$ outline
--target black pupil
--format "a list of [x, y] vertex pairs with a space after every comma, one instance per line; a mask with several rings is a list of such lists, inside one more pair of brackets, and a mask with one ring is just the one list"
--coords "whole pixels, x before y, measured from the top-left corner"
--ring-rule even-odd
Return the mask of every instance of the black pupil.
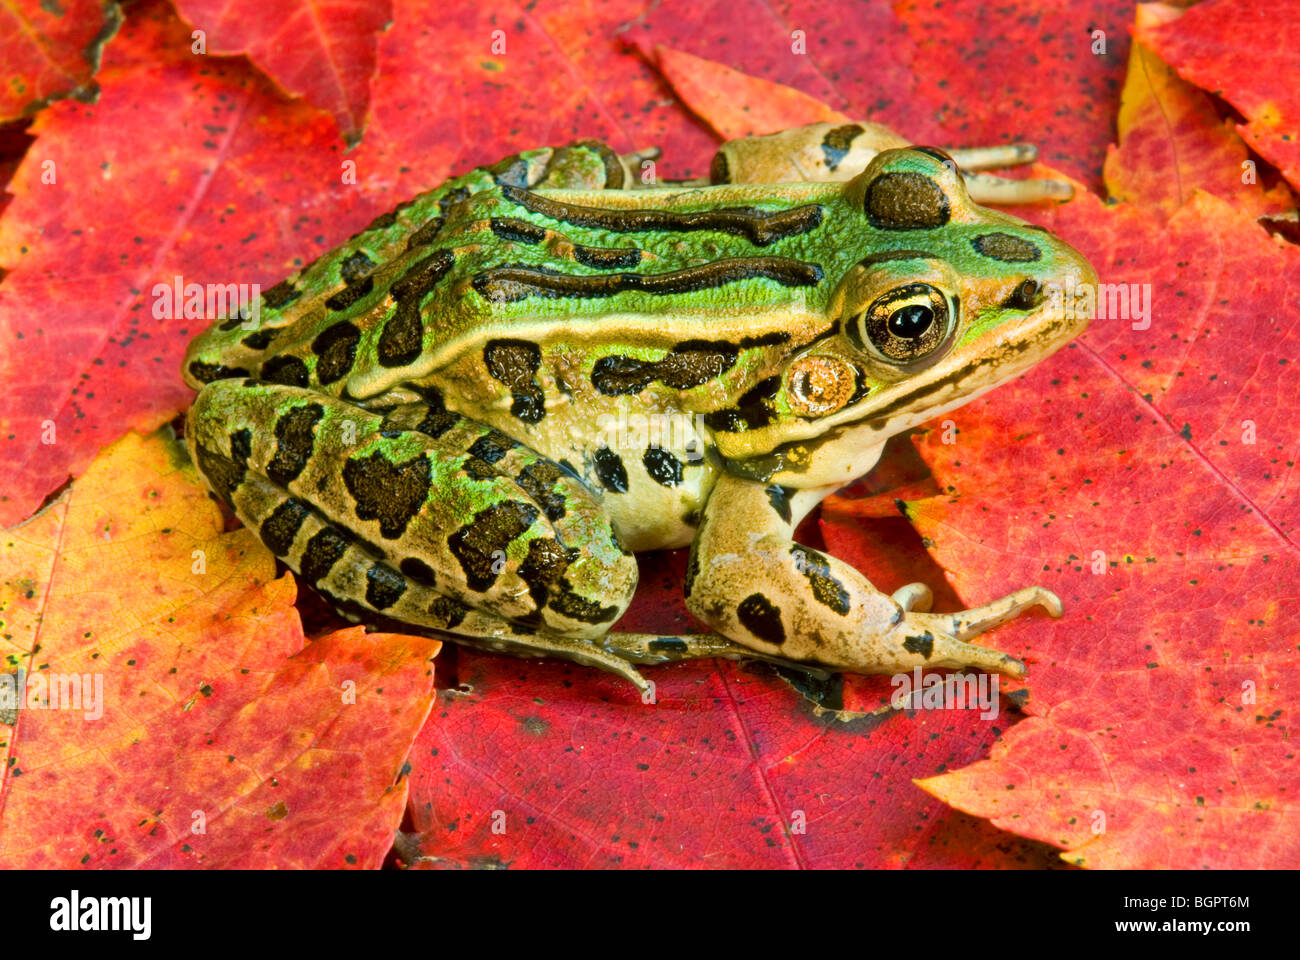
[[920, 304], [913, 304], [895, 310], [889, 317], [887, 324], [889, 332], [895, 336], [904, 339], [916, 339], [922, 336], [930, 327], [934, 319], [934, 314], [931, 307]]

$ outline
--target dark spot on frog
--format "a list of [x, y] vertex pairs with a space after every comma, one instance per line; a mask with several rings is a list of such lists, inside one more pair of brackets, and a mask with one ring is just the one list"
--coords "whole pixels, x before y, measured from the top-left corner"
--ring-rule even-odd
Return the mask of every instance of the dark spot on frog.
[[252, 437], [250, 429], [244, 428], [230, 434], [229, 439], [231, 454], [235, 461], [245, 466], [251, 454], [251, 441]]
[[622, 612], [622, 607], [615, 605], [602, 606], [598, 602], [587, 599], [574, 592], [566, 580], [561, 583], [562, 589], [558, 594], [553, 595], [548, 606], [553, 610], [570, 619], [588, 623], [600, 623], [616, 619]]
[[340, 275], [345, 284], [352, 285], [370, 273], [376, 265], [363, 251], [358, 250], [353, 252], [343, 259], [340, 264]]
[[864, 128], [856, 124], [850, 124], [831, 129], [824, 136], [821, 144], [821, 148], [828, 170], [835, 171], [852, 146], [852, 142], [864, 132]]
[[734, 344], [722, 341], [688, 340], [675, 345], [668, 354], [658, 361], [649, 361], [618, 354], [601, 357], [593, 365], [591, 381], [600, 393], [611, 396], [624, 395], [640, 392], [657, 379], [673, 389], [688, 389], [710, 382], [735, 365], [740, 349]]
[[832, 574], [828, 558], [815, 550], [796, 545], [790, 551], [797, 569], [809, 582], [814, 598], [820, 603], [842, 616], [846, 616], [850, 609], [850, 600], [848, 592]]
[[467, 452], [470, 457], [477, 458], [490, 465], [498, 462], [512, 449], [518, 445], [517, 441], [505, 434], [495, 430], [491, 430], [476, 441]]
[[726, 432], [740, 432], [765, 426], [776, 419], [774, 400], [780, 386], [780, 377], [770, 377], [761, 381], [739, 398], [736, 408], [705, 413], [704, 421], [710, 428]]
[[[435, 439], [439, 438], [459, 422], [460, 416], [447, 410], [441, 393], [433, 388], [422, 388], [417, 391], [425, 401], [427, 411], [413, 429]], [[388, 423], [387, 417], [384, 424]]]
[[461, 469], [471, 478], [477, 481], [494, 481], [503, 474], [479, 457], [467, 457], [461, 465]]
[[530, 542], [527, 556], [519, 568], [519, 576], [528, 585], [531, 598], [538, 609], [546, 606], [552, 593], [556, 591], [565, 572], [573, 557], [572, 553], [552, 538], [538, 538]]
[[296, 288], [286, 279], [273, 286], [262, 294], [262, 303], [267, 309], [278, 310], [298, 299], [301, 295], [301, 291]]
[[440, 595], [431, 603], [428, 613], [442, 623], [442, 628], [450, 630], [460, 625], [470, 608], [459, 601]]
[[200, 445], [197, 449], [197, 457], [199, 469], [215, 492], [227, 503], [231, 503], [233, 492], [245, 479], [246, 465]]
[[445, 222], [445, 216], [434, 216], [413, 233], [408, 240], [407, 251], [431, 244], [438, 234]]
[[383, 563], [374, 563], [367, 571], [366, 601], [377, 610], [389, 609], [400, 598], [407, 588], [406, 581], [400, 573]]
[[266, 349], [279, 331], [273, 328], [268, 328], [251, 333], [240, 341], [242, 345], [250, 349], [260, 351]]
[[599, 269], [631, 269], [640, 265], [643, 254], [638, 248], [604, 248], [573, 244], [573, 259], [584, 265]]
[[356, 349], [362, 333], [357, 326], [347, 321], [335, 324], [320, 333], [313, 341], [311, 345], [312, 352], [317, 356], [316, 377], [323, 386], [338, 381], [349, 372], [355, 360]]
[[337, 529], [331, 526], [326, 526], [310, 538], [304, 549], [299, 572], [307, 581], [316, 584], [326, 576], [334, 565], [343, 555], [349, 544], [349, 540]]
[[648, 475], [659, 484], [666, 487], [673, 487], [681, 484], [683, 476], [683, 465], [677, 458], [667, 451], [660, 448], [653, 447], [646, 450], [643, 456], [642, 461]]
[[626, 493], [628, 489], [628, 479], [625, 467], [620, 457], [612, 450], [607, 447], [600, 447], [593, 455], [594, 466], [597, 477], [604, 488], [610, 492], [619, 493]]
[[428, 564], [418, 558], [412, 557], [406, 557], [400, 562], [399, 567], [402, 573], [412, 581], [426, 587], [434, 587], [436, 582], [435, 572]]
[[540, 244], [546, 237], [547, 233], [546, 229], [535, 225], [528, 221], [515, 218], [493, 217], [488, 221], [491, 231], [500, 238], [512, 242], [533, 245]]
[[276, 421], [275, 432], [277, 443], [275, 454], [266, 467], [266, 475], [275, 483], [284, 489], [301, 473], [312, 454], [314, 446], [314, 430], [324, 415], [324, 408], [318, 403], [309, 403], [289, 410]]
[[737, 607], [737, 615], [740, 623], [761, 641], [775, 645], [783, 644], [786, 639], [785, 631], [781, 619], [779, 607], [774, 606], [762, 593], [753, 593], [743, 599]]
[[280, 504], [275, 509], [261, 524], [259, 533], [263, 542], [276, 556], [283, 557], [288, 555], [299, 530], [311, 512], [305, 504], [295, 498], [290, 497]]
[[566, 497], [563, 490], [555, 491], [554, 486], [561, 477], [562, 472], [558, 465], [544, 460], [540, 460], [525, 467], [516, 478], [518, 485], [542, 508], [548, 519], [554, 522], [564, 517], [567, 511]]
[[731, 183], [731, 177], [728, 159], [723, 151], [719, 150], [715, 154], [710, 164], [709, 178], [711, 184], [717, 185]]
[[920, 172], [886, 172], [876, 177], [866, 188], [865, 210], [872, 225], [883, 229], [896, 230], [933, 229], [946, 225], [950, 218], [949, 201], [937, 182]]
[[326, 308], [332, 311], [342, 311], [346, 310], [373, 292], [374, 286], [374, 277], [367, 276], [357, 282], [348, 285], [325, 301]]
[[923, 658], [928, 660], [932, 654], [934, 638], [930, 632], [927, 631], [919, 636], [910, 636], [905, 639], [903, 643], [904, 649], [910, 652], [920, 654]]
[[533, 424], [538, 422], [545, 416], [544, 395], [534, 378], [541, 364], [540, 349], [536, 344], [521, 340], [491, 340], [484, 347], [484, 362], [491, 376], [510, 389], [513, 401], [511, 413], [523, 422]]
[[194, 379], [204, 384], [213, 382], [217, 380], [241, 377], [246, 377], [250, 374], [247, 369], [236, 367], [227, 367], [223, 365], [194, 361], [189, 366], [189, 372]]
[[669, 654], [685, 654], [688, 650], [688, 644], [684, 641], [678, 638], [659, 638], [648, 642], [648, 649], [652, 652], [659, 652]]
[[1041, 251], [1038, 246], [1025, 239], [1001, 232], [994, 232], [974, 237], [971, 241], [973, 247], [980, 255], [1003, 262], [1033, 262], [1041, 259]]
[[[395, 225], [397, 221], [397, 212], [393, 210], [377, 216], [370, 222], [362, 233], [387, 229]], [[362, 234], [357, 233], [352, 239]]]
[[428, 456], [423, 454], [396, 465], [377, 450], [366, 457], [353, 457], [344, 463], [342, 473], [344, 482], [355, 502], [356, 515], [363, 520], [379, 520], [381, 535], [388, 539], [396, 539], [404, 533], [408, 524], [416, 515], [428, 497], [431, 480], [431, 464]]
[[450, 250], [441, 250], [432, 253], [413, 264], [389, 289], [397, 306], [385, 322], [376, 347], [377, 359], [382, 366], [390, 368], [407, 365], [419, 357], [423, 350], [423, 337], [424, 329], [421, 317], [421, 302], [451, 269], [456, 258]]
[[698, 575], [700, 570], [700, 564], [696, 547], [693, 544], [699, 540], [698, 529], [697, 535], [690, 550], [687, 567], [685, 573], [683, 588], [683, 598], [690, 598], [694, 582]]
[[540, 513], [535, 506], [521, 501], [507, 500], [478, 512], [472, 521], [448, 537], [448, 548], [460, 563], [470, 589], [479, 592], [487, 590], [495, 581], [498, 575], [494, 567], [510, 542], [528, 529]]
[[270, 358], [262, 367], [260, 375], [264, 381], [290, 386], [305, 387], [309, 386], [309, 375], [306, 365], [300, 358], [290, 355], [282, 355]]
[[792, 516], [790, 500], [795, 489], [776, 485], [770, 485], [765, 490], [772, 508], [785, 523], [790, 524]]

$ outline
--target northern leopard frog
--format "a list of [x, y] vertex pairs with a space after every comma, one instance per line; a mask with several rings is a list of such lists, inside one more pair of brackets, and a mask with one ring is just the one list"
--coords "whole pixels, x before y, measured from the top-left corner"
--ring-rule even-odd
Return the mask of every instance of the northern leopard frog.
[[[194, 339], [183, 372], [199, 393], [187, 419], [190, 450], [207, 483], [274, 552], [351, 618], [450, 632], [458, 640], [522, 654], [565, 657], [614, 671], [645, 688], [635, 665], [706, 656], [760, 656], [857, 672], [894, 672], [920, 666], [971, 667], [1019, 676], [1020, 660], [964, 641], [1038, 604], [1059, 616], [1058, 598], [1043, 588], [1029, 587], [979, 609], [936, 615], [921, 583], [884, 595], [851, 566], [792, 541], [795, 526], [824, 496], [873, 467], [888, 437], [966, 402], [1050, 355], [1087, 325], [1087, 311], [1049, 310], [1044, 291], [1095, 283], [1094, 271], [1078, 253], [1045, 231], [975, 204], [953, 158], [934, 148], [910, 148], [882, 127], [824, 124], [724, 145], [711, 167], [714, 184], [641, 187], [636, 172], [647, 154], [620, 156], [600, 143], [531, 150], [456, 178], [375, 220], [367, 229], [265, 293], [257, 325], [234, 316]], [[688, 608], [715, 633], [675, 637], [610, 632], [638, 582], [634, 550], [692, 545], [684, 587]], [[1032, 199], [1057, 192], [1053, 181], [1010, 181], [968, 173], [970, 190], [991, 199]], [[1025, 160], [1024, 147], [954, 152], [963, 168]]]

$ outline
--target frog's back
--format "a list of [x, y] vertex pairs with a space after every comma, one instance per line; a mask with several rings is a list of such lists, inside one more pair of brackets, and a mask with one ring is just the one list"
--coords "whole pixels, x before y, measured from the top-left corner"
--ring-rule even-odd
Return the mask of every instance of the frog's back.
[[[828, 290], [823, 231], [838, 187], [821, 184], [786, 185], [778, 192], [767, 186], [640, 190], [525, 190], [517, 170], [499, 165], [461, 176], [375, 220], [366, 230], [263, 294], [258, 317], [220, 321], [193, 341], [185, 362], [186, 381], [196, 387], [216, 379], [245, 376], [365, 399], [424, 376], [491, 339], [513, 338], [539, 342], [558, 333], [574, 341], [607, 339], [611, 314], [620, 315], [620, 341], [663, 350], [684, 339], [683, 294], [720, 341], [750, 338], [760, 326], [789, 332], [793, 311], [814, 325], [822, 314]], [[745, 297], [736, 297], [736, 284], [745, 284]]]

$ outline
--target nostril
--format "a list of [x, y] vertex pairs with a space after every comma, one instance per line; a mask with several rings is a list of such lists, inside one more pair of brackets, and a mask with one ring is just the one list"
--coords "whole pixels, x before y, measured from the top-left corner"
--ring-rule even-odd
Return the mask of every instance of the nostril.
[[1039, 303], [1039, 285], [1037, 281], [1031, 278], [1025, 278], [1002, 303], [1003, 308], [1022, 310], [1031, 310]]

